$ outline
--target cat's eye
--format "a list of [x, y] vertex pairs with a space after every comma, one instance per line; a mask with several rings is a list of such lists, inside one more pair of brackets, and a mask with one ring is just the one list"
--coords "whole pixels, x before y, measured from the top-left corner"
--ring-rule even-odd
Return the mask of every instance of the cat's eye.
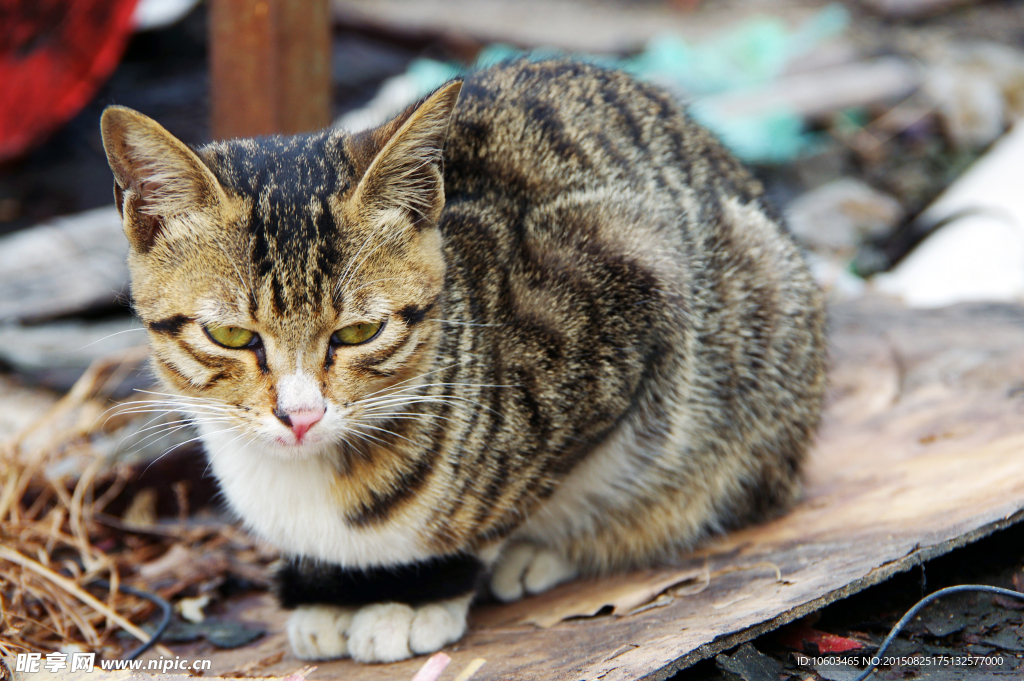
[[339, 344], [348, 345], [355, 345], [367, 342], [376, 336], [384, 324], [381, 322], [365, 322], [344, 327], [336, 331], [332, 336], [332, 341]]
[[256, 334], [252, 331], [241, 327], [229, 326], [215, 326], [211, 325], [205, 327], [206, 332], [213, 341], [222, 346], [235, 349], [247, 347], [256, 339]]

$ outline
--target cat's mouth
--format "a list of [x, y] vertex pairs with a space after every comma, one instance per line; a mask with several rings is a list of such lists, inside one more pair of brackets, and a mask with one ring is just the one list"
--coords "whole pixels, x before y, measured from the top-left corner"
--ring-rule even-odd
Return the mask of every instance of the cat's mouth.
[[321, 456], [333, 449], [337, 446], [321, 434], [309, 433], [298, 442], [295, 437], [287, 435], [276, 435], [269, 438], [265, 436], [260, 438], [263, 445], [262, 449], [274, 456], [284, 459], [306, 459]]
[[313, 445], [323, 442], [324, 438], [319, 433], [308, 433], [303, 436], [287, 435], [283, 435], [276, 437], [276, 443], [287, 448], [300, 448], [304, 446]]
[[334, 439], [329, 436], [333, 430], [333, 424], [325, 423], [316, 423], [307, 428], [296, 428], [294, 424], [286, 426], [276, 418], [273, 420], [267, 419], [260, 424], [254, 438], [260, 442], [261, 448], [274, 456], [286, 459], [302, 459], [315, 457], [326, 453], [335, 447]]

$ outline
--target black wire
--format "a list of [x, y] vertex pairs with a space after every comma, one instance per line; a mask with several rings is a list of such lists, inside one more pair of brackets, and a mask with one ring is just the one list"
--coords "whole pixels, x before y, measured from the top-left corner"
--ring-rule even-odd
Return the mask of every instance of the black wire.
[[[133, 651], [124, 659], [133, 661], [154, 646], [164, 634], [169, 626], [172, 618], [172, 607], [169, 602], [155, 594], [125, 585], [120, 585], [118, 590], [149, 601], [160, 608], [163, 613], [162, 620], [149, 640]], [[111, 586], [108, 580], [100, 579], [92, 583], [109, 590]]]
[[854, 681], [864, 681], [874, 672], [878, 661], [895, 638], [910, 620], [925, 607], [934, 601], [948, 594], [970, 591], [991, 593], [1018, 599], [1024, 601], [1024, 593], [1008, 589], [983, 585], [960, 585], [941, 589], [918, 601], [894, 626], [879, 648], [872, 657], [873, 661], [862, 674], [854, 679]]

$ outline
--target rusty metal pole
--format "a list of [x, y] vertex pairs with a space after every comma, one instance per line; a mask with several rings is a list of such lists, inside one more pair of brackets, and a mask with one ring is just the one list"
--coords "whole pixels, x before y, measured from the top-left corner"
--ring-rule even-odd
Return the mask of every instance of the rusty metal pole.
[[289, 134], [322, 128], [330, 123], [330, 84], [331, 30], [329, 0], [211, 0], [209, 20], [212, 117], [212, 131], [215, 139], [283, 133]]

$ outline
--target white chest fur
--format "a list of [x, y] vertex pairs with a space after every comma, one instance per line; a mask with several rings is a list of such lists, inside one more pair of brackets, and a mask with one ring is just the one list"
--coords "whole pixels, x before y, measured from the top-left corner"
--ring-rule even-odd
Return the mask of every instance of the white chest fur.
[[266, 452], [258, 451], [258, 446], [230, 433], [215, 433], [215, 427], [200, 427], [212, 468], [231, 507], [249, 529], [290, 555], [300, 555], [352, 567], [401, 564], [423, 560], [432, 556], [418, 539], [425, 535], [424, 528], [414, 521], [392, 522], [380, 527], [356, 528], [347, 523], [333, 490], [335, 473], [329, 463], [318, 457], [301, 460], [284, 460]]

